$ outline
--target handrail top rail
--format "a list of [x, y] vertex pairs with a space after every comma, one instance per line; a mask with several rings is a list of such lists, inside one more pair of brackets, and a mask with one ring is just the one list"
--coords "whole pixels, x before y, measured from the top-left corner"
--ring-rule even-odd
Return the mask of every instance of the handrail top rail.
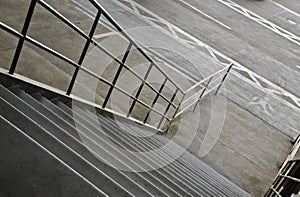
[[89, 0], [89, 2], [95, 6], [99, 11], [100, 9], [102, 13], [115, 27], [129, 42], [131, 42], [136, 49], [151, 63], [168, 79], [176, 88], [178, 88], [181, 93], [185, 93], [184, 92], [181, 87], [178, 86], [173, 80], [173, 79], [168, 76], [167, 73], [157, 66], [156, 62], [146, 53], [143, 51], [141, 46], [126, 33], [123, 29], [113, 18], [103, 7], [100, 3], [95, 0]]
[[184, 94], [187, 94], [188, 93], [203, 83], [216, 75], [226, 70], [234, 64], [232, 63], [230, 63], [230, 64], [220, 70], [215, 73], [212, 74], [198, 82], [191, 87], [185, 91], [184, 90]]
[[[110, 87], [101, 108], [105, 109], [113, 90], [116, 90], [122, 93], [133, 101], [129, 110], [126, 116], [131, 117], [131, 113], [137, 103], [145, 107], [148, 111], [143, 123], [146, 124], [150, 113], [154, 112], [159, 115], [161, 119], [156, 129], [160, 129], [163, 122], [165, 120], [169, 122], [166, 132], [168, 131], [173, 120], [193, 105], [195, 104], [194, 111], [201, 98], [213, 90], [217, 88], [216, 95], [219, 90], [230, 70], [234, 63], [232, 63], [200, 81], [193, 81], [194, 85], [185, 91], [181, 88], [179, 83], [174, 81], [154, 60], [151, 55], [152, 53], [141, 47], [139, 43], [136, 41], [128, 34], [123, 29], [103, 7], [97, 0], [88, 0], [94, 8], [95, 7], [97, 14], [94, 18], [92, 26], [88, 35], [69, 19], [46, 2], [48, 0], [31, 0], [22, 32], [20, 32], [0, 21], [0, 28], [9, 33], [19, 38], [18, 44], [9, 70], [9, 74], [14, 74], [25, 42], [30, 43], [65, 62], [75, 67], [66, 95], [70, 96], [78, 74], [81, 71], [96, 79], [101, 81]], [[27, 33], [37, 4], [39, 4], [66, 25], [77, 32], [81, 36], [85, 39], [85, 44], [78, 62], [74, 60], [54, 49], [30, 37]], [[112, 82], [108, 81], [103, 77], [99, 76], [82, 65], [88, 49], [89, 45], [94, 45], [119, 64], [119, 66]], [[93, 37], [101, 16], [105, 17], [105, 23], [110, 25], [109, 29], [114, 32], [119, 33], [129, 44], [122, 60], [120, 60], [108, 50], [101, 46]], [[126, 60], [133, 46], [135, 47], [138, 53], [150, 64], [144, 77], [135, 72], [126, 64]], [[123, 88], [117, 85], [117, 81], [123, 68], [127, 70], [141, 81], [140, 87], [135, 95], [129, 93]], [[147, 78], [153, 67], [155, 67], [162, 75], [164, 81], [158, 90], [149, 83], [147, 82]], [[208, 82], [203, 87], [199, 98], [194, 101], [186, 108], [181, 105], [186, 103], [192, 99], [192, 97], [186, 99], [187, 93], [208, 80]], [[151, 105], [147, 104], [140, 98], [140, 94], [145, 85], [149, 87], [156, 95]], [[223, 76], [222, 81], [212, 88], [209, 88], [209, 84], [213, 78], [226, 70], [228, 71]], [[168, 81], [175, 89], [171, 98], [166, 97], [162, 92]], [[155, 108], [155, 104], [158, 102], [158, 98], [161, 98], [168, 103], [166, 108], [162, 111]], [[172, 117], [168, 113], [171, 107], [176, 110]], [[174, 100], [177, 96], [181, 97], [181, 101], [177, 104], [175, 104]]]

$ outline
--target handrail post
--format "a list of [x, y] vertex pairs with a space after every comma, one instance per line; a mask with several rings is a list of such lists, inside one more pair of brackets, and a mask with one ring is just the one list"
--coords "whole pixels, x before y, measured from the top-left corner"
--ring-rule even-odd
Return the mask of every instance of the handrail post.
[[193, 113], [196, 109], [197, 105], [206, 91], [214, 76], [212, 76], [209, 80], [205, 86], [205, 87], [201, 94], [200, 95], [198, 100], [195, 104], [194, 108], [193, 109]]
[[226, 78], [234, 64], [235, 63], [231, 63], [228, 68], [222, 80], [215, 93], [215, 95], [217, 95]]
[[147, 71], [141, 84], [135, 96], [135, 101], [134, 99], [127, 114], [127, 116], [128, 118], [131, 114], [138, 98], [140, 96], [140, 92], [141, 93], [147, 79], [153, 67], [153, 63], [151, 63], [148, 69], [147, 70]]
[[115, 75], [114, 79], [113, 80], [112, 84], [109, 89], [103, 104], [102, 105], [103, 110], [105, 108], [107, 104], [111, 94], [113, 90], [115, 85], [116, 85], [117, 81], [125, 63], [130, 51], [133, 45], [133, 44], [134, 43], [130, 42], [126, 51], [123, 57], [121, 64], [120, 64], [116, 74]]
[[167, 114], [167, 113], [169, 110], [171, 106], [171, 104], [174, 100], [175, 99], [177, 94], [179, 90], [177, 87], [168, 105], [165, 110], [164, 115], [164, 117], [163, 115], [157, 127], [157, 129], [159, 129], [163, 121]]
[[14, 74], [16, 68], [23, 46], [29, 27], [33, 14], [37, 1], [38, 0], [32, 0], [29, 7], [25, 21], [21, 32], [22, 36], [19, 40], [15, 53], [11, 66], [9, 72], [10, 74]]
[[184, 93], [177, 107], [176, 108], [176, 109], [171, 119], [168, 124], [166, 132], [168, 132], [174, 119], [176, 118], [176, 116], [178, 113], [182, 103], [186, 95], [186, 93]]
[[167, 83], [168, 80], [165, 76], [165, 78], [158, 92], [158, 93], [153, 101], [151, 105], [151, 109], [150, 107], [143, 122], [145, 124], [147, 121], [153, 108], [157, 101], [160, 95], [164, 88], [166, 83]]
[[81, 54], [80, 58], [78, 62], [79, 67], [76, 67], [76, 69], [73, 75], [69, 86], [66, 94], [69, 95], [71, 94], [72, 90], [76, 80], [78, 73], [83, 62], [89, 47], [90, 43], [92, 42], [93, 36], [100, 18], [101, 16], [102, 11], [100, 9], [97, 13], [96, 18], [95, 16], [94, 22], [92, 26], [89, 34], [89, 38], [87, 39], [83, 50]]

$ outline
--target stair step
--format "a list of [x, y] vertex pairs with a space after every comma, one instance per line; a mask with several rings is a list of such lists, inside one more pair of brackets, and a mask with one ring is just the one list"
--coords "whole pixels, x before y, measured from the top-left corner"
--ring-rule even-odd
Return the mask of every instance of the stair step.
[[[177, 175], [177, 180], [182, 180], [182, 178], [190, 179], [188, 178], [190, 177], [183, 175], [185, 174], [181, 174], [183, 173], [179, 171], [178, 172], [177, 167], [174, 167], [171, 165], [167, 167], [169, 171], [168, 172], [172, 171], [172, 175], [170, 172], [169, 176], [173, 176], [172, 178], [174, 178], [173, 173], [174, 174], [175, 174], [174, 171], [182, 175], [178, 176]], [[114, 134], [116, 131], [116, 135], [118, 133], [120, 136], [117, 135], [116, 137], [118, 137], [122, 139], [124, 138], [125, 141], [128, 141], [128, 139], [126, 139], [126, 136], [122, 135], [122, 130], [120, 133], [120, 128], [114, 128], [109, 130], [114, 130]], [[104, 123], [105, 124], [106, 124], [104, 120], [100, 125], [94, 117], [94, 124], [96, 127], [100, 127], [101, 124], [103, 128]], [[196, 180], [193, 180], [191, 179], [192, 184], [188, 185], [190, 186], [194, 189], [197, 190], [197, 188], [193, 185], [196, 184], [197, 186]], [[72, 112], [71, 108], [70, 110], [67, 106], [64, 106], [65, 110], [68, 110], [68, 113], [71, 114]], [[167, 170], [163, 169], [159, 169], [161, 170], [157, 170], [162, 174], [166, 174], [165, 171]], [[215, 192], [211, 189], [210, 193], [214, 193]], [[84, 114], [83, 117], [87, 117], [85, 116], [89, 114]], [[60, 105], [63, 107], [64, 104], [61, 103]], [[89, 120], [91, 121], [93, 118], [90, 117]], [[105, 121], [108, 121], [112, 118], [106, 118], [109, 119]], [[202, 190], [205, 191], [205, 189], [203, 189], [203, 184], [202, 186]], [[130, 142], [133, 144], [135, 144], [135, 142]], [[192, 175], [191, 172], [189, 172], [191, 176]], [[73, 108], [73, 113], [74, 111], [74, 109]], [[75, 111], [79, 111], [77, 110], [75, 110]], [[172, 179], [170, 177], [168, 178]], [[100, 121], [100, 116], [99, 119]], [[81, 113], [83, 113], [82, 111]], [[163, 158], [162, 156], [161, 158]], [[181, 169], [180, 167], [179, 169]], [[201, 186], [200, 187], [201, 189]]]
[[61, 158], [73, 168], [100, 188], [106, 193], [110, 195], [114, 194], [123, 195], [132, 195], [132, 194], [105, 174], [94, 167], [77, 152], [67, 145], [72, 145], [78, 149], [82, 149], [82, 145], [79, 143], [74, 143], [77, 142], [58, 126], [47, 118], [27, 104], [15, 95], [0, 85], [1, 106], [3, 109], [0, 113], [11, 122], [18, 127], [27, 133], [60, 158]]
[[[24, 93], [20, 92], [17, 94], [26, 102], [31, 102], [33, 107], [37, 108], [38, 106], [40, 112], [52, 120], [62, 128], [66, 130], [77, 130], [73, 127], [74, 125], [74, 120], [70, 118], [61, 111], [60, 115], [56, 114], [59, 113], [59, 108], [55, 109], [56, 106], [46, 99], [47, 98], [39, 97], [41, 98], [39, 99], [44, 101], [40, 103], [29, 95], [23, 92]], [[94, 165], [99, 169], [107, 174], [113, 179], [117, 181], [126, 188], [131, 190], [131, 192], [135, 195], [139, 195], [147, 193], [150, 195], [150, 193], [146, 191], [143, 187], [145, 187], [144, 185], [140, 186], [138, 186], [133, 182], [134, 178], [133, 180], [128, 177], [124, 177], [124, 173], [120, 171], [118, 171], [114, 168], [112, 168], [95, 157], [96, 153], [92, 153], [88, 151], [83, 152], [82, 150], [81, 155], [82, 156]], [[49, 106], [49, 104], [51, 105], [52, 104], [54, 106]], [[81, 145], [84, 146], [84, 144]]]
[[59, 195], [79, 197], [84, 196], [90, 197], [97, 196], [108, 196], [106, 194], [84, 178], [68, 165], [36, 141], [31, 137], [8, 121], [2, 116], [0, 116], [0, 122], [1, 128], [0, 137], [1, 141], [0, 146], [0, 181], [3, 192], [0, 192], [0, 197], [9, 196], [30, 196], [49, 196], [46, 194], [51, 194], [51, 196], [61, 196]]
[[[162, 169], [158, 169], [157, 171], [163, 174], [164, 172], [162, 171], [167, 170], [169, 173], [170, 171], [169, 176], [173, 176], [172, 178], [176, 177], [177, 180], [182, 180], [183, 177], [187, 183], [188, 181], [188, 190], [192, 190], [194, 192], [199, 192], [198, 195], [202, 194], [203, 195], [204, 195], [203, 191], [206, 191], [212, 194], [217, 194], [218, 192], [213, 190], [213, 189], [206, 185], [206, 187], [198, 184], [199, 179], [195, 180], [190, 177], [195, 177], [194, 176], [191, 171], [183, 171], [184, 167], [183, 166], [175, 165], [178, 163], [175, 161], [171, 164], [166, 166]], [[120, 133], [121, 137], [121, 138], [125, 138], [127, 141], [134, 140], [130, 142], [133, 144], [140, 144], [141, 152], [142, 151], [147, 151], [150, 149], [152, 150], [158, 148], [160, 147], [146, 148], [141, 148], [143, 146], [148, 145], [154, 143], [148, 141], [140, 142], [136, 140], [137, 138], [132, 139], [129, 135], [125, 136], [127, 135]], [[117, 126], [115, 122], [109, 118], [102, 117], [99, 115], [98, 119], [96, 120], [94, 116], [93, 118], [91, 113], [90, 115], [90, 119], [94, 118], [95, 123], [97, 120], [101, 121], [101, 124], [105, 124], [106, 121], [111, 123], [106, 123], [112, 126], [117, 127]], [[162, 160], [167, 156], [167, 153], [164, 154], [163, 153], [159, 159]], [[116, 127], [114, 130], [119, 131]], [[118, 124], [122, 124], [120, 121]], [[127, 132], [122, 132], [125, 133]], [[139, 138], [142, 139], [144, 138]]]
[[[150, 183], [155, 184], [156, 184], [157, 187], [166, 192], [170, 195], [174, 196], [175, 195], [186, 195], [187, 192], [177, 185], [175, 183], [164, 176], [160, 174], [155, 171], [150, 172], [152, 173], [145, 171], [147, 172], [140, 173], [138, 174], [142, 174], [145, 178], [149, 180]], [[110, 128], [107, 128], [107, 125], [102, 124], [101, 126], [99, 125], [93, 125], [87, 120], [83, 117], [86, 117], [86, 114], [82, 113], [83, 112], [78, 109], [74, 110], [75, 109], [72, 110], [66, 106], [62, 103], [57, 103], [58, 107], [63, 107], [64, 110], [68, 112], [69, 116], [71, 114], [76, 115], [76, 119], [88, 127], [92, 130], [97, 131], [99, 127], [102, 127], [106, 134], [107, 133], [109, 132], [114, 133], [118, 131]], [[148, 164], [144, 161], [139, 160], [139, 162], [137, 158], [133, 158], [131, 159], [136, 161], [134, 161], [135, 165], [151, 165], [149, 164]], [[115, 142], [116, 143], [120, 142], [120, 138], [118, 141], [114, 141], [117, 139], [117, 136], [113, 136], [115, 137], [113, 138], [108, 139], [111, 140]], [[122, 142], [118, 144], [122, 147]], [[142, 167], [143, 170], [146, 167]], [[110, 136], [105, 136], [108, 137]]]
[[[135, 152], [146, 152], [159, 149], [171, 141], [153, 129], [119, 116], [58, 94], [45, 89], [39, 91], [39, 87], [19, 83], [4, 83], [6, 87], [0, 86], [0, 122], [2, 127], [1, 118], [22, 132], [39, 145], [45, 149], [47, 153], [70, 171], [75, 180], [79, 180], [88, 185], [87, 189], [96, 190], [98, 196], [106, 195], [129, 196], [248, 196], [247, 193], [226, 179], [190, 153], [185, 152], [171, 163], [155, 170], [149, 171], [145, 170], [152, 166], [160, 164], [172, 158], [182, 149], [179, 145], [175, 145], [155, 156], [147, 155], [143, 158], [137, 157], [132, 154], [124, 154], [124, 150]], [[122, 167], [128, 167], [131, 171], [123, 171]], [[121, 168], [112, 168], [110, 162]], [[147, 137], [139, 136], [144, 133]], [[7, 191], [3, 190], [4, 196]]]
[[[217, 174], [210, 169], [207, 165], [202, 162], [197, 158], [186, 152], [181, 156], [178, 159], [172, 163], [174, 164], [179, 163], [177, 167], [179, 169], [186, 169], [190, 172], [192, 172], [194, 177], [198, 180], [203, 180], [203, 183], [207, 182], [218, 191], [222, 193], [228, 193], [228, 195], [233, 196], [238, 195], [232, 191], [237, 189], [237, 193], [242, 191], [239, 190], [241, 189], [228, 183], [228, 181], [223, 178], [221, 178], [219, 174]], [[168, 139], [163, 136], [159, 135], [153, 135], [153, 137], [149, 138], [142, 138], [140, 139], [147, 141], [143, 144], [154, 146], [152, 149], [158, 148], [169, 142]], [[142, 128], [133, 126], [123, 121], [118, 121], [118, 125], [122, 125], [120, 126], [123, 127], [130, 129], [136, 129], [135, 133], [144, 132]], [[98, 114], [98, 118], [104, 117], [100, 114]], [[107, 118], [108, 121], [111, 118]], [[88, 114], [95, 115], [91, 113], [90, 113]], [[185, 156], [189, 155], [189, 157]]]
[[[223, 184], [219, 183], [217, 178], [212, 177], [205, 174], [203, 171], [198, 174], [196, 174], [200, 172], [197, 172], [200, 168], [199, 169], [194, 165], [183, 157], [179, 157], [176, 161], [173, 162], [171, 166], [176, 166], [173, 170], [181, 169], [183, 171], [187, 172], [188, 175], [189, 173], [189, 177], [195, 178], [199, 183], [202, 179], [202, 187], [206, 187], [207, 189], [212, 190], [211, 193], [215, 192], [220, 193], [228, 192], [229, 194], [234, 195], [228, 188], [224, 187], [223, 188]], [[161, 137], [159, 138], [162, 139], [162, 136], [158, 135], [154, 135], [153, 137], [148, 138], [135, 138], [138, 139], [144, 140], [143, 144], [148, 146], [152, 146], [153, 147], [149, 149], [155, 149], [160, 147], [164, 145], [164, 143], [162, 143], [154, 137]], [[136, 129], [136, 133], [140, 132], [144, 132], [143, 130], [136, 127], [133, 128], [132, 126], [121, 121], [118, 121], [118, 125], [119, 125], [123, 128], [132, 129]], [[163, 157], [161, 158], [170, 157], [171, 157], [168, 151], [166, 154], [161, 156]], [[103, 118], [100, 113], [99, 115], [98, 113], [98, 118], [99, 120]], [[104, 122], [105, 121], [111, 121], [110, 118], [105, 118]], [[117, 126], [115, 125], [113, 120], [109, 125], [113, 125]], [[146, 151], [150, 148], [146, 148], [141, 151]], [[200, 184], [199, 186], [200, 188], [205, 190], [205, 188], [201, 188]], [[92, 115], [94, 114], [90, 113], [88, 114]], [[185, 167], [189, 165], [189, 168]], [[207, 184], [210, 183], [210, 185]]]
[[[124, 172], [119, 171], [120, 174], [121, 172], [124, 176], [131, 177], [130, 180], [136, 184], [137, 184], [141, 187], [139, 188], [148, 189], [151, 194], [159, 196], [164, 195], [160, 190], [161, 189], [151, 187], [149, 184], [149, 182], [146, 182], [142, 180], [140, 180], [141, 176], [134, 173], [130, 173]], [[39, 101], [57, 115], [58, 117], [59, 118], [64, 120], [70, 124], [74, 123], [74, 121], [71, 116], [70, 116], [63, 111], [44, 97], [38, 97]], [[80, 126], [81, 128], [86, 127], [84, 128], [88, 129], [86, 126], [79, 122], [77, 122], [77, 126], [81, 125]], [[105, 137], [101, 136], [95, 136], [93, 138], [94, 140], [99, 137], [102, 139]], [[126, 185], [132, 190], [134, 190], [134, 187], [131, 185]], [[98, 144], [103, 145], [101, 144], [105, 144], [101, 141], [98, 141]], [[93, 129], [93, 131], [90, 130], [90, 132], [95, 132], [96, 130], [97, 129]], [[118, 175], [114, 177], [117, 179], [119, 179]], [[122, 182], [121, 180], [120, 182], [124, 184], [123, 180]], [[98, 134], [99, 135], [100, 131], [101, 132], [100, 130]], [[76, 129], [74, 128], [73, 128], [74, 130]], [[108, 149], [107, 147], [106, 150]]]
[[[84, 117], [87, 117], [90, 122], [90, 124], [96, 126], [94, 127], [98, 127], [98, 125], [102, 125], [102, 127], [107, 128], [108, 128], [108, 131], [114, 131], [111, 133], [115, 134], [114, 137], [119, 139], [119, 141], [123, 141], [123, 143], [127, 143], [127, 145], [131, 147], [134, 151], [138, 151], [140, 150], [135, 142], [137, 141], [133, 141], [124, 134], [128, 131], [122, 131], [119, 127], [115, 127], [111, 124], [108, 123], [108, 119], [107, 121], [101, 121], [100, 123], [96, 120], [92, 118], [88, 118], [88, 114], [80, 109], [75, 110], [77, 111], [81, 110], [80, 114], [84, 114], [83, 118]], [[160, 170], [155, 170], [151, 172], [160, 179], [163, 180], [169, 180], [178, 187], [187, 193], [194, 196], [195, 195], [200, 195], [194, 190], [198, 190], [197, 189], [189, 187], [189, 185], [186, 185], [185, 182], [182, 182], [182, 177], [176, 177], [176, 176], [172, 170], [171, 172], [167, 166], [165, 170], [165, 168], [161, 168]], [[154, 163], [153, 165], [160, 162], [159, 160], [155, 160], [155, 158], [151, 157], [146, 157], [148, 158], [143, 158], [146, 162], [150, 163], [150, 161]], [[161, 157], [160, 160], [162, 159]]]
[[[199, 167], [192, 164], [197, 163], [199, 163], [199, 160], [197, 159], [198, 162], [194, 162], [192, 163], [187, 160], [183, 157], [179, 157], [176, 161], [173, 162], [171, 166], [177, 163], [181, 163], [172, 170], [181, 169], [184, 171], [185, 168], [188, 171], [188, 173], [187, 171], [188, 176], [192, 176], [194, 179], [193, 183], [197, 182], [201, 183], [201, 185], [197, 184], [200, 190], [207, 191], [212, 194], [216, 193], [219, 195], [223, 193], [227, 193], [231, 196], [235, 196], [236, 194], [229, 189], [231, 187], [225, 187], [226, 184], [223, 183], [219, 181], [219, 175], [216, 177], [212, 176], [214, 173], [209, 174], [202, 170], [202, 166]], [[144, 143], [148, 145], [155, 144], [154, 141], [155, 138], [156, 137], [159, 137], [159, 139], [163, 139], [163, 136], [158, 135], [154, 135], [155, 137], [149, 138], [152, 140], [148, 140], [148, 138], [140, 138], [148, 141]], [[111, 118], [105, 118], [105, 115], [104, 117], [100, 114], [98, 114], [97, 120], [106, 119], [102, 121], [110, 121], [110, 125], [116, 125], [114, 121], [116, 120], [111, 120]], [[158, 148], [164, 144], [158, 140], [157, 141], [158, 145], [153, 149]], [[126, 127], [126, 123], [122, 122], [123, 121], [118, 121], [118, 124], [122, 125]], [[89, 115], [93, 116], [94, 114], [90, 112]], [[133, 128], [129, 126], [128, 128], [133, 130]], [[186, 168], [186, 166], [190, 166], [190, 168]], [[137, 129], [139, 127], [135, 127], [136, 130]], [[142, 132], [144, 131], [139, 131]]]

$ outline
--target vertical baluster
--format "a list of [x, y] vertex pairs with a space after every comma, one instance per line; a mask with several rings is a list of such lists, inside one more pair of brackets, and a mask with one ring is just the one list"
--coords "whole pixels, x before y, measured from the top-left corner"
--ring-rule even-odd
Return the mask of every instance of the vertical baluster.
[[202, 97], [208, 88], [208, 87], [214, 76], [212, 76], [208, 81], [200, 95], [197, 102], [196, 103], [193, 109], [193, 113], [196, 109], [196, 108]]
[[228, 68], [223, 78], [222, 79], [222, 80], [215, 93], [215, 95], [217, 95], [226, 78], [230, 71], [233, 66], [233, 63], [231, 63]]
[[76, 67], [76, 70], [75, 70], [69, 86], [66, 94], [68, 95], [72, 94], [71, 93], [76, 80], [78, 73], [83, 62], [89, 47], [90, 43], [92, 42], [93, 36], [100, 18], [101, 16], [102, 11], [100, 10], [99, 10], [94, 20], [93, 24], [89, 33], [89, 37], [86, 41], [84, 48], [81, 54], [80, 58], [78, 62], [79, 67]]
[[166, 115], [170, 108], [172, 104], [172, 103], [176, 97], [177, 94], [179, 90], [177, 87], [169, 103], [168, 104], [168, 105], [165, 110], [164, 115], [164, 117], [163, 115], [157, 127], [157, 129], [159, 129], [162, 123], [165, 118]]
[[37, 1], [38, 0], [32, 0], [29, 7], [25, 21], [23, 26], [22, 31], [21, 33], [23, 37], [20, 38], [17, 46], [13, 60], [9, 71], [10, 74], [14, 74], [16, 68], [24, 43], [29, 27], [32, 17]]
[[143, 122], [145, 124], [147, 121], [151, 112], [159, 97], [168, 79], [166, 78], [165, 78], [162, 85], [161, 86], [158, 92], [158, 93], [153, 101], [151, 105], [151, 107], [148, 111], [146, 116]]
[[120, 74], [121, 74], [122, 68], [123, 68], [130, 51], [133, 44], [134, 43], [130, 42], [126, 51], [124, 55], [122, 60], [122, 64], [120, 64], [116, 74], [113, 80], [112, 85], [109, 90], [106, 97], [104, 102], [102, 106], [102, 108], [105, 108], [107, 104], [111, 94], [114, 88], [114, 87], [116, 84]]
[[168, 132], [174, 119], [175, 119], [177, 114], [178, 114], [180, 108], [185, 98], [186, 94], [187, 93], [184, 93], [177, 107], [176, 108], [176, 109], [170, 121], [169, 120], [169, 124], [168, 124], [166, 132]]
[[128, 118], [131, 114], [138, 98], [139, 97], [142, 90], [149, 75], [151, 70], [153, 67], [153, 63], [151, 63], [146, 73], [140, 86], [135, 96], [135, 98], [132, 103], [127, 115]]

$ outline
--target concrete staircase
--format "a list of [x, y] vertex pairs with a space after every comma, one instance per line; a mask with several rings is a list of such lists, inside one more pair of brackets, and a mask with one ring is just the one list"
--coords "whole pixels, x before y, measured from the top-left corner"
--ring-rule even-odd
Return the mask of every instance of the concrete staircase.
[[[142, 171], [157, 161], [151, 157], [144, 160], [129, 157], [117, 151], [111, 143], [117, 144], [120, 148], [133, 151], [146, 151], [158, 149], [170, 141], [166, 138], [159, 134], [155, 130], [109, 113], [98, 108], [95, 113], [89, 110], [92, 106], [82, 103], [72, 108], [72, 100], [62, 95], [12, 78], [1, 74], [0, 79], [0, 142], [0, 196], [110, 196], [242, 196], [250, 196], [248, 194], [216, 172], [191, 154], [186, 152], [173, 162], [156, 170]], [[109, 166], [104, 160], [113, 161], [118, 165], [131, 166], [141, 171], [125, 171]], [[170, 158], [175, 150], [160, 152], [161, 160]], [[129, 133], [142, 133], [144, 132], [152, 133], [151, 137], [137, 137]]]

